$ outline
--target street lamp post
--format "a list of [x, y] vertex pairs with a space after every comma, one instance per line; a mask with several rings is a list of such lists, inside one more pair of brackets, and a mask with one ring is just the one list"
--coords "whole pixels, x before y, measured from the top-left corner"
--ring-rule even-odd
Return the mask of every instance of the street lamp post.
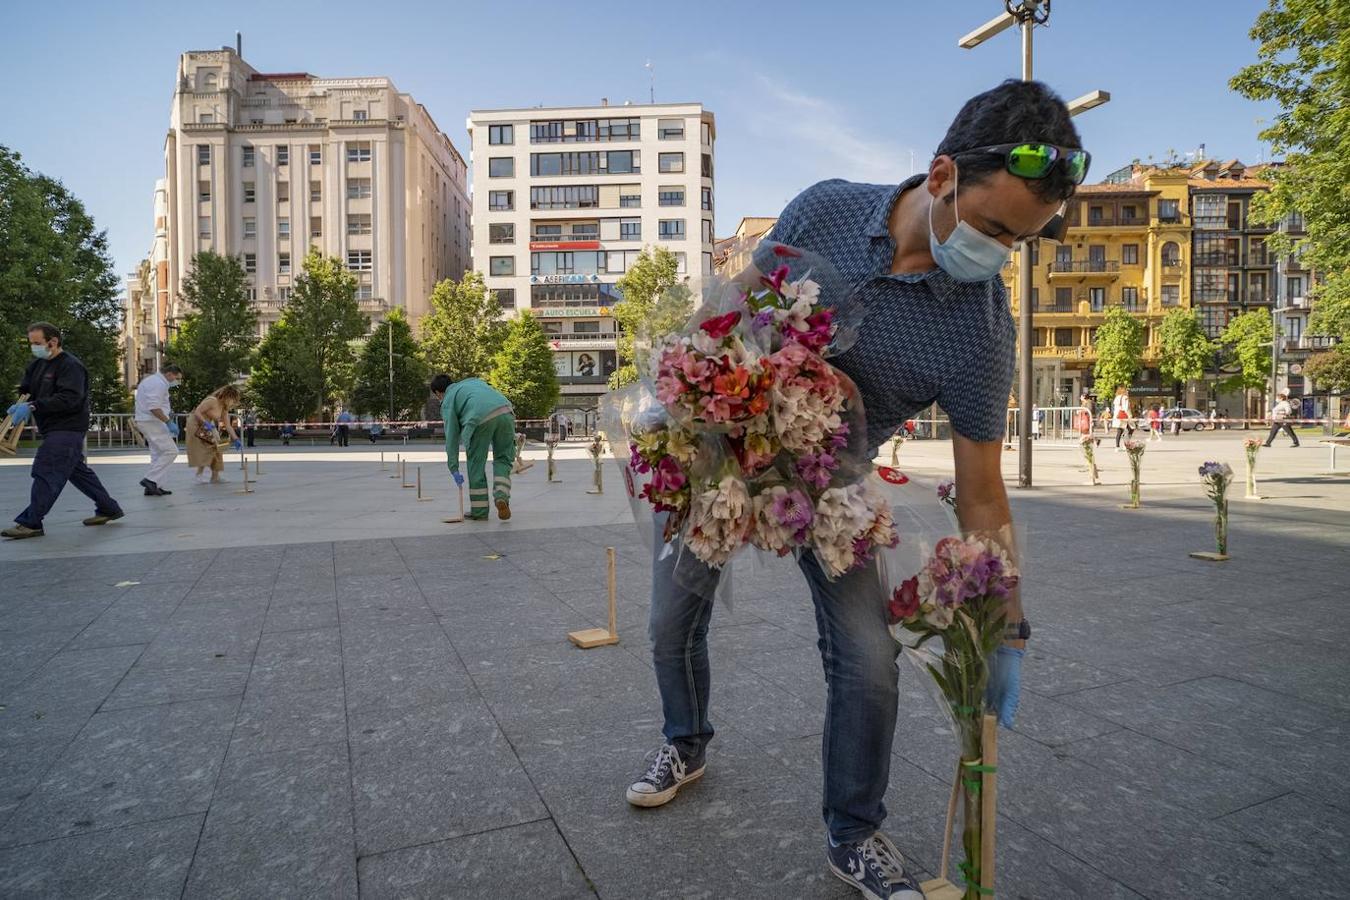
[[[1033, 329], [1031, 252], [1029, 243], [1023, 241], [1019, 250], [1019, 318], [1018, 325], [1019, 357], [1018, 380], [1018, 443], [1019, 449], [1018, 486], [1023, 489], [1032, 487], [1032, 457]], [[1019, 25], [1021, 32], [1022, 81], [1033, 80], [1033, 28], [1048, 23], [1051, 0], [1005, 0], [1005, 12], [964, 36], [957, 43], [962, 49], [972, 49], [1014, 25]], [[1111, 99], [1108, 92], [1097, 90], [1078, 98], [1068, 104], [1071, 116], [1101, 105]]]

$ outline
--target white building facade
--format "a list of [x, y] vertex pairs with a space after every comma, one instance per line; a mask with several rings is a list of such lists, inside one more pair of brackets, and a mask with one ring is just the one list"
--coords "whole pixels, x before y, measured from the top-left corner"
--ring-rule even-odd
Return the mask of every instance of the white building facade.
[[261, 332], [279, 319], [310, 247], [342, 260], [357, 278], [360, 308], [377, 321], [389, 308], [402, 308], [414, 322], [428, 311], [428, 298], [437, 280], [460, 277], [470, 264], [467, 164], [422, 106], [383, 77], [326, 79], [303, 73], [260, 74], [229, 47], [214, 51], [193, 51], [181, 55], [165, 152], [167, 195], [167, 328], [186, 313], [179, 294], [193, 254], [205, 250], [240, 257], [250, 277], [252, 297], [259, 311]]
[[531, 310], [552, 338], [555, 366], [563, 389], [562, 407], [593, 408], [615, 368], [617, 328], [609, 310], [620, 298], [614, 286], [645, 247], [662, 246], [675, 253], [692, 290], [699, 291], [702, 276], [713, 272], [715, 116], [696, 103], [609, 106], [542, 108], [473, 111], [468, 121], [474, 167], [473, 262], [506, 310]]
[[158, 179], [155, 186], [153, 210], [155, 226], [155, 235], [149, 253], [137, 266], [137, 270], [126, 276], [123, 314], [122, 343], [122, 371], [124, 383], [133, 390], [141, 378], [158, 370], [163, 357], [164, 345], [169, 335], [166, 327], [168, 311], [168, 269], [167, 188], [165, 179]]

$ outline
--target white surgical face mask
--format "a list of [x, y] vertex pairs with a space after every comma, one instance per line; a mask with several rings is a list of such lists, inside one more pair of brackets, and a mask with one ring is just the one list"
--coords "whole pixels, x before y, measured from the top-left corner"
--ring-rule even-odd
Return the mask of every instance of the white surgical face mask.
[[179, 387], [182, 381], [174, 380], [167, 380], [167, 388], [173, 389]]
[[46, 344], [32, 344], [30, 347], [31, 354], [38, 359], [44, 360], [50, 357], [50, 351]]
[[959, 168], [954, 179], [953, 201], [957, 224], [951, 235], [943, 242], [939, 242], [933, 227], [933, 206], [935, 201], [931, 200], [929, 209], [930, 251], [936, 263], [955, 280], [965, 282], [987, 281], [997, 276], [1002, 267], [1008, 260], [1011, 248], [974, 228], [959, 217], [959, 204], [956, 193], [959, 189]]

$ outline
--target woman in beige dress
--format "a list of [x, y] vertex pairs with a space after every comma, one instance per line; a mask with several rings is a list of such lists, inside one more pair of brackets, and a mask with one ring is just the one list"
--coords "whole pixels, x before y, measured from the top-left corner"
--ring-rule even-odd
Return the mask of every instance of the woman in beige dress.
[[[227, 481], [221, 475], [225, 465], [218, 438], [223, 430], [236, 443], [239, 439], [229, 413], [241, 403], [240, 391], [233, 386], [227, 385], [211, 393], [192, 411], [186, 440], [188, 464], [196, 469], [196, 481], [200, 483], [219, 483]], [[209, 467], [210, 473], [209, 480], [206, 471]]]

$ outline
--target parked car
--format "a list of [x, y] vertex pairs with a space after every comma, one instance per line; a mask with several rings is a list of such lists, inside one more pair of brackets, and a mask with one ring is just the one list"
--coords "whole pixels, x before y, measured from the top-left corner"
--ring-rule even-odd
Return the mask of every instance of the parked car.
[[1202, 431], [1210, 426], [1208, 416], [1200, 411], [1192, 408], [1174, 408], [1166, 411], [1164, 415], [1165, 430], [1170, 430], [1173, 423], [1179, 421], [1180, 428], [1185, 431]]

